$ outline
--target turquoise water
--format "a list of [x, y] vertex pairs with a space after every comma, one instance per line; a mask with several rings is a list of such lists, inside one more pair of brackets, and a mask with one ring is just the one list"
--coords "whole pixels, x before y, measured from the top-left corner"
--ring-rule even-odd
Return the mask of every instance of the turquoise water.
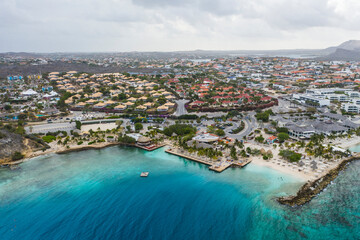
[[[107, 149], [86, 151], [61, 155], [50, 155], [37, 158], [22, 164], [20, 170], [14, 171], [0, 169], [0, 239], [197, 239], [359, 239], [360, 227], [360, 203], [359, 176], [360, 162], [355, 162], [320, 195], [310, 203], [300, 208], [290, 208], [276, 204], [275, 197], [295, 192], [302, 183], [299, 180], [266, 168], [250, 165], [243, 169], [229, 169], [220, 174], [209, 171], [207, 167], [166, 153], [161, 149], [151, 152], [133, 148], [113, 147]], [[140, 179], [139, 174], [143, 171], [150, 171], [149, 177]]]
[[352, 152], [360, 152], [360, 144], [353, 146], [348, 149]]

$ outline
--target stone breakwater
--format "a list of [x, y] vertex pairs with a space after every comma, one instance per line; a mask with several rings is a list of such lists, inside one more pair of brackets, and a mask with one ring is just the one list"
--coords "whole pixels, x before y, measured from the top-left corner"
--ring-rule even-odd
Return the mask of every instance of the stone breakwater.
[[346, 169], [347, 165], [351, 162], [360, 159], [360, 152], [354, 155], [345, 159], [336, 167], [332, 169], [325, 175], [313, 181], [310, 181], [304, 184], [299, 190], [296, 195], [283, 197], [278, 197], [277, 201], [282, 204], [294, 207], [303, 205], [309, 202], [326, 188], [339, 174], [342, 170]]

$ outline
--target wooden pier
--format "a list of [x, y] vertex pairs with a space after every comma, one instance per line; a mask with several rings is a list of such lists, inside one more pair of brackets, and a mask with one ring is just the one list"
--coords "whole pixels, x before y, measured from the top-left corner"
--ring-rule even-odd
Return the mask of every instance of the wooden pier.
[[226, 161], [215, 163], [211, 163], [205, 160], [201, 159], [197, 157], [186, 155], [188, 154], [180, 153], [171, 149], [166, 149], [165, 152], [188, 159], [189, 160], [204, 164], [209, 166], [210, 171], [211, 170], [219, 173], [224, 171], [225, 170], [230, 167], [240, 167], [240, 168], [244, 167], [252, 161], [250, 160], [249, 160], [239, 163], [240, 162], [233, 163], [235, 162], [230, 162]]

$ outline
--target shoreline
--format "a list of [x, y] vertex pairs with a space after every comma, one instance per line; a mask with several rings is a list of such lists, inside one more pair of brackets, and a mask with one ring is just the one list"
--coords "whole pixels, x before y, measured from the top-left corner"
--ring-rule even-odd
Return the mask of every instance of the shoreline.
[[313, 180], [313, 176], [306, 174], [302, 172], [294, 171], [280, 165], [273, 164], [272, 162], [265, 160], [262, 159], [258, 157], [252, 157], [252, 163], [258, 166], [261, 166], [266, 167], [271, 169], [285, 174], [290, 175], [297, 178], [302, 182], [306, 182], [311, 180], [312, 178]]
[[355, 136], [350, 139], [346, 139], [346, 141], [345, 141], [342, 139], [336, 139], [335, 141], [331, 141], [334, 146], [342, 148], [346, 150], [347, 149], [351, 148], [355, 146], [360, 145], [360, 136]]
[[136, 145], [124, 144], [116, 142], [106, 142], [104, 143], [89, 145], [76, 145], [70, 146], [70, 148], [59, 147], [57, 146], [56, 148], [52, 147], [49, 149], [45, 151], [41, 151], [33, 152], [27, 155], [22, 159], [17, 161], [5, 162], [1, 163], [1, 165], [6, 166], [6, 165], [11, 166], [19, 165], [20, 164], [28, 161], [34, 158], [45, 155], [52, 154], [64, 154], [72, 152], [78, 152], [88, 150], [92, 150], [101, 149], [113, 146], [134, 146]]
[[337, 178], [340, 173], [347, 168], [348, 164], [354, 161], [360, 160], [360, 152], [354, 155], [344, 159], [334, 168], [330, 170], [324, 175], [312, 181], [305, 183], [298, 191], [295, 195], [293, 195], [282, 197], [277, 197], [277, 201], [281, 204], [293, 207], [301, 206], [311, 201], [315, 197], [323, 191], [331, 182]]
[[[272, 169], [276, 171], [291, 175], [306, 183], [294, 194], [296, 195], [284, 196], [276, 198], [277, 202], [283, 205], [291, 206], [292, 207], [301, 206], [309, 202], [320, 193], [335, 179], [336, 179], [340, 172], [346, 169], [347, 165], [353, 161], [360, 160], [360, 153], [356, 153], [356, 154], [344, 159], [320, 176], [315, 178], [311, 175], [303, 172], [298, 172], [282, 166], [262, 159], [257, 157], [252, 157], [249, 161], [258, 166], [264, 166]], [[7, 166], [9, 167], [23, 163], [37, 157], [50, 154], [63, 154], [88, 150], [92, 150], [101, 149], [113, 146], [127, 146], [136, 147], [136, 144], [126, 144], [115, 142], [104, 142], [99, 144], [89, 145], [70, 145], [70, 149], [63, 146], [56, 145], [45, 151], [32, 152], [23, 159], [18, 161], [2, 163], [2, 166]], [[208, 163], [204, 163], [202, 164], [212, 165]], [[187, 160], [188, 158], [180, 155]]]

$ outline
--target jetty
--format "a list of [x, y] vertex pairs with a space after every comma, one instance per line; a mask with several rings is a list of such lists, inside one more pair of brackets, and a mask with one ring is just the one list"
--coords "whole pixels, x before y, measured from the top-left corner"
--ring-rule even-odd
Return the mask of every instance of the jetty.
[[147, 151], [153, 151], [157, 149], [166, 146], [164, 145], [168, 145], [165, 143], [161, 143], [163, 144], [152, 144], [147, 146], [143, 146], [138, 144], [135, 144], [135, 147], [137, 147]]
[[240, 167], [240, 168], [244, 167], [249, 164], [252, 160], [245, 160], [238, 162], [222, 161], [218, 162], [214, 162], [210, 161], [194, 156], [190, 156], [187, 154], [183, 152], [179, 152], [173, 149], [166, 149], [165, 152], [188, 159], [189, 160], [197, 162], [203, 164], [208, 165], [210, 170], [220, 173], [230, 167]]
[[339, 175], [339, 173], [347, 168], [348, 164], [354, 161], [360, 160], [360, 152], [353, 155], [344, 159], [340, 162], [338, 166], [332, 169], [326, 174], [313, 181], [310, 181], [304, 184], [296, 194], [297, 195], [279, 197], [277, 200], [280, 204], [287, 205], [293, 207], [297, 206], [301, 206], [311, 201], [315, 197], [319, 194]]

